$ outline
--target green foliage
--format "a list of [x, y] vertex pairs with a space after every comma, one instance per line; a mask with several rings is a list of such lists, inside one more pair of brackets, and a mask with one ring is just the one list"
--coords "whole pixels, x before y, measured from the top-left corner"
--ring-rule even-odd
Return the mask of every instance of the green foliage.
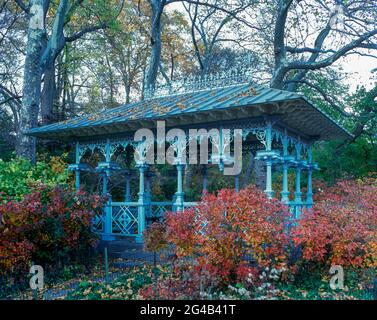
[[319, 94], [316, 90], [306, 87], [301, 87], [299, 90], [317, 106], [356, 136], [348, 141], [332, 141], [317, 143], [313, 153], [315, 160], [319, 163], [321, 170], [316, 176], [331, 184], [335, 183], [335, 179], [344, 179], [364, 177], [377, 169], [377, 104], [376, 100], [377, 96], [377, 86], [368, 91], [365, 87], [358, 87], [354, 94], [349, 94], [349, 88], [335, 79], [340, 77], [335, 71], [331, 71], [327, 75], [319, 73], [309, 75], [310, 80], [325, 93], [331, 93], [331, 101], [341, 109], [345, 108], [345, 111], [349, 116], [344, 116]]
[[364, 177], [376, 170], [377, 166], [377, 149], [375, 144], [371, 140], [364, 136], [358, 137], [358, 139], [351, 143], [345, 144], [341, 141], [332, 141], [322, 142], [316, 145], [313, 152], [314, 160], [318, 162], [321, 170], [315, 173], [316, 177], [320, 178], [332, 185], [338, 179], [344, 179]]
[[7, 198], [18, 200], [22, 199], [24, 195], [31, 192], [33, 185], [41, 183], [48, 186], [63, 185], [67, 185], [69, 181], [68, 171], [66, 169], [66, 164], [62, 157], [51, 157], [50, 161], [39, 161], [33, 166], [30, 161], [22, 158], [18, 158], [8, 161], [0, 160], [0, 192], [4, 194]]
[[[331, 184], [335, 182], [335, 179], [344, 179], [364, 177], [371, 173], [376, 172], [377, 164], [377, 104], [376, 100], [377, 96], [377, 85], [369, 91], [363, 87], [359, 87], [354, 94], [345, 97], [345, 104], [348, 106], [351, 116], [343, 119], [343, 125], [347, 127], [356, 137], [349, 141], [330, 141], [317, 144], [313, 153], [315, 160], [319, 163], [321, 170], [318, 174], [319, 177]], [[338, 115], [338, 121], [341, 120]]]

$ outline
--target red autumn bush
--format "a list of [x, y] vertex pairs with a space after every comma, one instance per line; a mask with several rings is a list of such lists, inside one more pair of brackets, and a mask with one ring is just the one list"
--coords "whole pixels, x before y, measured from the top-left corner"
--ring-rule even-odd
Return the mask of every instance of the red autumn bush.
[[288, 242], [286, 231], [286, 225], [289, 215], [285, 207], [277, 200], [268, 200], [263, 192], [259, 190], [253, 185], [237, 193], [233, 190], [225, 189], [220, 191], [217, 195], [207, 194], [197, 207], [180, 212], [167, 214], [166, 219], [168, 240], [175, 245], [178, 257], [195, 255], [197, 271], [205, 271], [219, 278], [224, 282], [230, 279], [235, 280], [239, 274], [243, 273], [249, 263], [245, 258], [245, 254], [251, 256], [260, 266], [284, 264], [286, 259], [286, 246]]
[[312, 211], [304, 212], [292, 234], [294, 243], [302, 246], [304, 260], [330, 265], [335, 264], [345, 267], [377, 267], [377, 179], [366, 179], [357, 181], [341, 181], [334, 186], [323, 190], [316, 198], [316, 202]]
[[39, 264], [55, 265], [59, 263], [74, 260], [87, 251], [96, 242], [96, 238], [90, 229], [92, 219], [95, 212], [101, 209], [102, 200], [98, 195], [91, 196], [81, 191], [77, 193], [59, 187], [51, 188], [42, 185], [35, 187], [34, 192], [26, 196], [20, 201], [8, 201], [0, 204], [0, 272], [5, 272], [18, 270], [28, 265], [32, 261]]

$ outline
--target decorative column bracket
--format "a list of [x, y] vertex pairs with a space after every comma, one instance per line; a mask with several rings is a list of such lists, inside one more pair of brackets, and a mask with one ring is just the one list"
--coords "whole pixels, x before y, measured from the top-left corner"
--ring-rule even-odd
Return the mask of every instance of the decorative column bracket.
[[271, 161], [276, 164], [279, 163], [280, 159], [281, 159], [280, 152], [277, 150], [268, 150], [270, 151], [262, 150], [258, 150], [255, 157], [256, 160]]
[[121, 169], [120, 165], [116, 163], [112, 162], [99, 162], [96, 168], [96, 171], [102, 173], [104, 172], [108, 173], [112, 171], [119, 170]]
[[[213, 164], [218, 164], [220, 172], [224, 172], [225, 165], [232, 165], [234, 162], [234, 158], [227, 154], [227, 149], [230, 148], [231, 143], [234, 141], [234, 133], [230, 132], [230, 129], [226, 129], [220, 128], [219, 131], [219, 135], [210, 136], [209, 138], [212, 144], [216, 147], [217, 151], [216, 154], [211, 154], [209, 162]], [[230, 134], [224, 134], [223, 130], [228, 130]]]

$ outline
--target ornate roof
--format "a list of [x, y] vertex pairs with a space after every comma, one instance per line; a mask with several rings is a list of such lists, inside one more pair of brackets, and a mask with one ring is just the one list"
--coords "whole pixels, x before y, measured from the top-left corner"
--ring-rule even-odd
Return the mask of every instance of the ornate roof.
[[152, 97], [142, 101], [131, 103], [112, 109], [107, 109], [97, 113], [86, 115], [62, 122], [52, 124], [29, 130], [26, 134], [42, 138], [58, 140], [71, 140], [81, 138], [114, 134], [131, 133], [140, 128], [145, 127], [154, 128], [156, 120], [166, 120], [166, 126], [176, 127], [187, 126], [194, 124], [216, 127], [232, 119], [235, 128], [238, 121], [267, 116], [275, 116], [281, 127], [285, 127], [305, 136], [323, 140], [349, 137], [350, 133], [300, 94], [258, 86], [254, 86], [248, 83], [242, 83], [214, 88], [181, 92], [157, 97]]

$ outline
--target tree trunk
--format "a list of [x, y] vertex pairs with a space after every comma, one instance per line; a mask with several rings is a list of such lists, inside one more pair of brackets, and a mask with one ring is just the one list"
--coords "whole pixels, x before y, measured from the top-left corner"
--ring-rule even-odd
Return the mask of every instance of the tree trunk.
[[42, 94], [41, 101], [41, 111], [42, 121], [43, 125], [49, 124], [55, 121], [54, 113], [53, 110], [55, 94], [56, 87], [55, 76], [55, 62], [51, 60], [46, 67], [44, 74], [44, 78]]
[[126, 81], [124, 81], [125, 88], [126, 100], [125, 102], [127, 105], [130, 101], [130, 97], [131, 85]]
[[279, 4], [278, 12], [275, 23], [274, 30], [274, 43], [273, 41], [274, 49], [274, 55], [275, 65], [272, 79], [271, 80], [270, 87], [278, 89], [282, 89], [284, 84], [284, 79], [287, 72], [286, 65], [285, 67], [286, 61], [285, 32], [285, 31], [288, 12], [293, 0], [280, 0], [278, 6]]
[[20, 113], [20, 133], [17, 141], [16, 150], [17, 156], [22, 156], [35, 162], [36, 150], [36, 139], [22, 134], [26, 131], [37, 126], [40, 99], [41, 79], [41, 68], [40, 64], [42, 51], [43, 40], [45, 36], [44, 25], [44, 17], [43, 0], [30, 0], [30, 16], [28, 29], [26, 57], [24, 69], [22, 105]]
[[146, 84], [146, 88], [154, 90], [155, 88], [158, 72], [158, 70], [160, 63], [162, 46], [161, 41], [161, 30], [162, 32], [161, 23], [161, 17], [165, 1], [160, 2], [160, 0], [151, 0], [152, 16], [151, 39], [151, 53], [149, 61], [149, 68], [147, 74]]

